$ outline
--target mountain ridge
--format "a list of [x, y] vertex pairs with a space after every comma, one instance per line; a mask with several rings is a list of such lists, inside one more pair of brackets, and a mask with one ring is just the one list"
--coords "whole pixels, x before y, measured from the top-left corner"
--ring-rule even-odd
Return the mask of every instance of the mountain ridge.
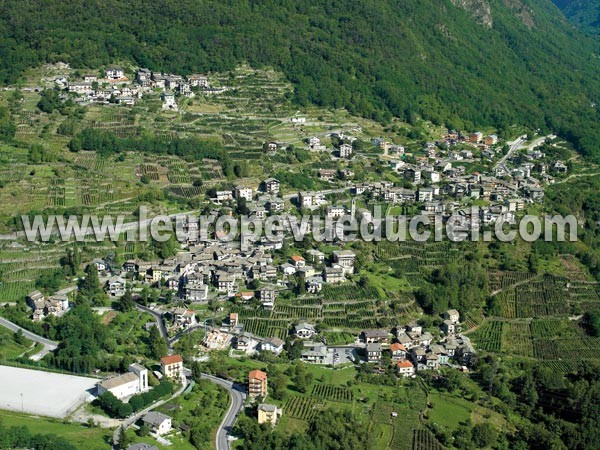
[[584, 31], [594, 34], [600, 34], [600, 0], [553, 0], [557, 7], [559, 7], [565, 15], [568, 18], [576, 25]]

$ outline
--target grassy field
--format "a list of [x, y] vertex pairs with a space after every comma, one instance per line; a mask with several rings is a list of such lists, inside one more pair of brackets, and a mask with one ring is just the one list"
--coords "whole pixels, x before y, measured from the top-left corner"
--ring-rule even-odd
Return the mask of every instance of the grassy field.
[[32, 351], [32, 342], [26, 338], [23, 338], [23, 344], [17, 344], [14, 340], [15, 334], [11, 331], [4, 328], [0, 328], [0, 358], [3, 360], [10, 360], [30, 351]]
[[432, 406], [428, 412], [428, 416], [430, 421], [447, 427], [453, 429], [457, 428], [460, 423], [469, 419], [471, 415], [473, 404], [466, 400], [445, 394], [436, 392], [431, 392], [428, 399]]
[[105, 450], [111, 448], [110, 442], [112, 442], [112, 431], [94, 427], [90, 428], [86, 426], [77, 424], [65, 423], [61, 421], [49, 419], [37, 416], [30, 416], [17, 413], [0, 411], [0, 419], [4, 426], [24, 426], [28, 428], [32, 434], [53, 434], [58, 435], [64, 438], [81, 450]]

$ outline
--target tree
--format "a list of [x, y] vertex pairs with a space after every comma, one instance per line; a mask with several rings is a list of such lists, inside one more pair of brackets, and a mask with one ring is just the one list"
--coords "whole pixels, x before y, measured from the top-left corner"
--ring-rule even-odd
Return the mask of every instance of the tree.
[[303, 364], [296, 364], [295, 369], [295, 374], [293, 378], [294, 383], [297, 391], [301, 393], [306, 393], [312, 381], [312, 375], [306, 368]]
[[290, 360], [294, 360], [299, 359], [304, 348], [302, 341], [298, 339], [294, 340], [290, 337], [288, 337], [285, 343], [284, 348]]
[[200, 363], [197, 361], [193, 361], [191, 367], [191, 374], [192, 380], [193, 380], [197, 383], [199, 383], [202, 378], [201, 377], [202, 373], [202, 369]]
[[125, 427], [121, 426], [119, 431], [118, 440], [119, 449], [126, 450], [130, 443], [130, 440], [126, 433]]
[[62, 101], [57, 91], [53, 89], [44, 89], [40, 95], [40, 99], [37, 104], [37, 106], [42, 112], [51, 113], [62, 108]]
[[133, 298], [132, 293], [130, 289], [127, 289], [124, 294], [121, 298], [119, 302], [119, 309], [123, 312], [128, 312], [134, 310], [136, 306], [136, 304]]
[[247, 206], [247, 202], [245, 198], [241, 197], [237, 201], [236, 213], [240, 215], [247, 215], [250, 213], [250, 209]]
[[496, 442], [498, 435], [496, 428], [492, 424], [488, 422], [484, 422], [475, 425], [472, 430], [472, 439], [475, 444], [480, 448], [485, 448], [491, 445]]
[[288, 380], [284, 374], [279, 373], [269, 378], [269, 393], [273, 399], [283, 401], [285, 397]]
[[76, 303], [74, 307], [58, 319], [56, 326], [56, 334], [54, 338], [61, 341], [60, 345], [54, 352], [47, 355], [44, 360], [51, 366], [79, 373], [89, 373], [99, 362], [98, 354], [104, 347], [107, 341], [107, 330], [98, 317], [87, 303]]
[[16, 127], [12, 119], [8, 109], [5, 107], [0, 107], [0, 139], [9, 141], [13, 139], [15, 135], [16, 131]]
[[27, 343], [27, 339], [24, 337], [22, 329], [18, 329], [18, 331], [14, 333], [14, 341], [19, 345], [24, 345]]
[[148, 342], [149, 356], [156, 360], [167, 354], [167, 345], [165, 341], [162, 337], [158, 328], [158, 326], [152, 326], [149, 331]]
[[91, 299], [100, 291], [100, 284], [97, 269], [94, 264], [89, 264], [85, 270], [85, 277], [80, 281], [79, 290], [81, 294]]
[[583, 321], [586, 326], [588, 332], [591, 336], [600, 337], [600, 312], [596, 311], [594, 312], [589, 312], [584, 315]]

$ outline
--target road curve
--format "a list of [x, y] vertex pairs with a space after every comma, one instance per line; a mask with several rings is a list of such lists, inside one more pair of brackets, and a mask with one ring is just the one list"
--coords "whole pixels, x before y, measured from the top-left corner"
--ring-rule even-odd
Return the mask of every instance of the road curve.
[[139, 411], [122, 422], [121, 425], [116, 428], [113, 433], [113, 447], [115, 450], [120, 449], [119, 444], [119, 436], [122, 427], [125, 430], [140, 419], [147, 413], [152, 410], [179, 396], [184, 392], [188, 385], [187, 378], [182, 385], [173, 395], [166, 399], [160, 400], [154, 403]]
[[138, 311], [145, 312], [150, 314], [154, 317], [158, 327], [161, 335], [166, 342], [169, 343], [168, 333], [163, 320], [162, 314], [138, 303], [136, 303], [136, 308]]
[[37, 361], [41, 359], [48, 353], [54, 350], [58, 347], [58, 342], [54, 341], [48, 339], [33, 333], [27, 330], [4, 318], [0, 317], [0, 325], [14, 332], [21, 330], [23, 334], [23, 336], [35, 342], [42, 344], [45, 347], [39, 352], [30, 356], [29, 358]]
[[244, 388], [227, 380], [203, 373], [200, 378], [206, 379], [223, 387], [229, 391], [232, 400], [230, 406], [217, 430], [216, 439], [216, 450], [230, 450], [230, 446], [228, 437], [240, 411], [242, 410], [245, 402], [246, 396]]

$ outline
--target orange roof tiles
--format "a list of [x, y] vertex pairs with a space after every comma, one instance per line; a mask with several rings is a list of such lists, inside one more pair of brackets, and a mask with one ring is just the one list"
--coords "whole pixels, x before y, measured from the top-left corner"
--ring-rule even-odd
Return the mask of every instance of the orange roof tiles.
[[169, 365], [177, 363], [183, 362], [182, 357], [179, 355], [173, 355], [169, 356], [166, 356], [161, 358], [161, 364], [165, 365]]

